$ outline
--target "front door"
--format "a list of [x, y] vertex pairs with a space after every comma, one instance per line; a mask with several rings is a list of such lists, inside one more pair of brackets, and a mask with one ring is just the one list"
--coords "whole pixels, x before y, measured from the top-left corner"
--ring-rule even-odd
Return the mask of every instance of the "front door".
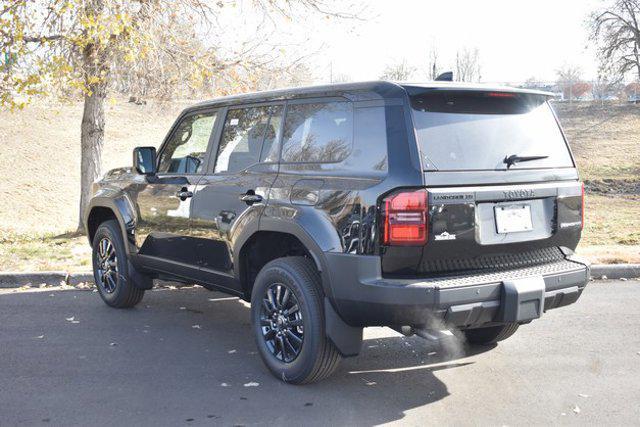
[[264, 209], [271, 186], [277, 176], [279, 147], [283, 108], [281, 103], [237, 108], [232, 106], [228, 109], [217, 147], [207, 174], [199, 181], [194, 193], [191, 215], [192, 219], [191, 226], [193, 235], [199, 237], [196, 251], [203, 277], [219, 286], [235, 290], [241, 290], [233, 275], [233, 245], [240, 232], [251, 226], [257, 231], [258, 220]]
[[194, 241], [189, 232], [189, 225], [194, 193], [197, 184], [206, 170], [208, 149], [215, 126], [217, 111], [202, 111], [187, 114], [178, 121], [160, 150], [158, 157], [158, 176], [149, 177], [137, 194], [137, 204], [139, 211], [139, 218], [136, 230], [136, 243], [141, 260], [155, 269], [180, 276], [193, 277], [192, 271], [197, 271], [197, 260], [195, 254]]

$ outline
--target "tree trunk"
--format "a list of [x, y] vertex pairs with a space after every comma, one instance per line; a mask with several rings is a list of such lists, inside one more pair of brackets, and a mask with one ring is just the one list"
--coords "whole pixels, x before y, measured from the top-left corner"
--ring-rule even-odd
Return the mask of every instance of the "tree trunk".
[[79, 217], [78, 232], [85, 232], [84, 227], [84, 218], [87, 206], [92, 194], [92, 184], [101, 174], [101, 162], [104, 140], [105, 112], [106, 86], [104, 82], [100, 82], [91, 86], [91, 93], [84, 96], [84, 106], [81, 130], [81, 195], [79, 211]]

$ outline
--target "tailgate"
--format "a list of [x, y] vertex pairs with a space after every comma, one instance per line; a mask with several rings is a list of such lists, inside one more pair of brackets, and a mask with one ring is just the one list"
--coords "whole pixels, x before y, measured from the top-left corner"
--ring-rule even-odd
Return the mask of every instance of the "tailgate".
[[498, 270], [531, 266], [555, 261], [564, 258], [563, 248], [574, 250], [580, 238], [582, 226], [582, 184], [577, 181], [501, 186], [500, 185], [428, 188], [428, 232], [427, 243], [420, 247], [387, 247], [383, 254], [383, 272], [387, 275], [418, 276], [479, 270]]

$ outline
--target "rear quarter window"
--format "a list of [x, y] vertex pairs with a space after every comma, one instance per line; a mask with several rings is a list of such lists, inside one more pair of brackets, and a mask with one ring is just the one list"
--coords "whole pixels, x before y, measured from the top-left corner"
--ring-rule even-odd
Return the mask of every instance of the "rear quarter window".
[[282, 162], [307, 163], [319, 162], [326, 163], [339, 162], [345, 159], [351, 151], [353, 139], [353, 108], [351, 102], [328, 102], [297, 104], [292, 104], [287, 107], [284, 127], [282, 147]]
[[513, 156], [539, 156], [545, 158], [513, 164], [510, 169], [574, 167], [568, 147], [549, 104], [543, 95], [497, 92], [428, 91], [411, 97], [412, 112], [416, 135], [423, 160], [424, 169], [433, 171], [458, 170], [507, 170], [506, 157]]

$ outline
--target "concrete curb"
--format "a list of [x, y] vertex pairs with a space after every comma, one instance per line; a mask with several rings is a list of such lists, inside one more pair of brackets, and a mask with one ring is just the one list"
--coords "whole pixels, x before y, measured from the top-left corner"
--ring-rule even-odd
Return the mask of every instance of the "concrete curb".
[[[33, 273], [19, 272], [0, 272], [0, 288], [17, 288], [25, 286], [38, 287], [42, 284], [50, 286], [58, 286], [62, 284], [69, 286], [76, 286], [82, 283], [93, 283], [93, 277], [92, 273], [70, 273], [58, 271], [50, 271], [48, 272], [37, 272]], [[621, 279], [640, 278], [640, 264], [601, 264], [591, 266], [591, 276], [595, 279], [600, 279], [604, 276], [608, 279]]]
[[58, 286], [62, 284], [69, 286], [76, 286], [81, 283], [93, 283], [93, 274], [89, 273], [70, 273], [58, 271], [50, 271], [48, 272], [37, 272], [33, 273], [19, 272], [0, 272], [0, 288], [16, 288], [26, 286], [37, 287], [43, 284], [50, 286]]
[[640, 264], [602, 264], [598, 265], [592, 265], [591, 270], [591, 276], [595, 279], [600, 279], [604, 277], [608, 279], [619, 279], [623, 278], [627, 279], [634, 278], [640, 278]]

